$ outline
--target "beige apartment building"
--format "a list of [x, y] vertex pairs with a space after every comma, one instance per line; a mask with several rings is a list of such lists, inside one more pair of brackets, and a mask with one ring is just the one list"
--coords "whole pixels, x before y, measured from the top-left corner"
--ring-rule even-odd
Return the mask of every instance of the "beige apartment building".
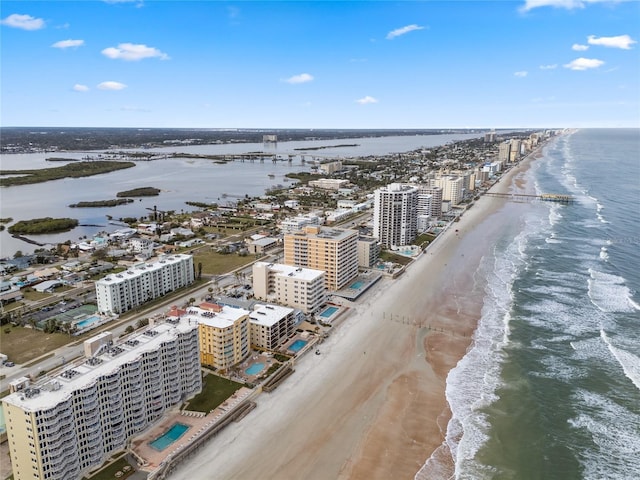
[[357, 248], [358, 232], [353, 230], [315, 226], [308, 226], [303, 231], [287, 234], [284, 238], [284, 264], [325, 271], [325, 285], [328, 291], [336, 291], [344, 287], [358, 275], [358, 263]]
[[324, 271], [288, 265], [262, 262], [256, 262], [253, 266], [253, 289], [255, 298], [284, 305], [298, 309], [307, 314], [317, 311], [326, 301], [325, 273]]
[[116, 340], [108, 331], [84, 341], [85, 356], [33, 383], [26, 376], [10, 383], [11, 394], [2, 399], [14, 480], [62, 480], [79, 479], [99, 467], [115, 453], [125, 449], [130, 438], [137, 435], [162, 417], [167, 410], [200, 392], [202, 386], [199, 357], [197, 324], [184, 319], [170, 319], [160, 323], [154, 323], [144, 330]]
[[226, 370], [242, 361], [249, 355], [250, 343], [249, 317], [250, 311], [242, 309], [205, 302], [196, 307], [190, 307], [185, 317], [198, 323], [201, 364], [220, 370]]
[[258, 304], [254, 308], [250, 315], [250, 333], [251, 345], [254, 347], [267, 350], [275, 350], [289, 338], [295, 331], [296, 322], [293, 308], [290, 308], [276, 305]]

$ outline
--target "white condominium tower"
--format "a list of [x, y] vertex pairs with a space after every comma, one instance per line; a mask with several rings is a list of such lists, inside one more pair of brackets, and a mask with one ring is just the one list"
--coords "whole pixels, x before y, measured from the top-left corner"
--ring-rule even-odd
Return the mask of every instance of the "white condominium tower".
[[373, 236], [377, 238], [382, 245], [387, 247], [409, 245], [415, 239], [417, 231], [417, 220], [418, 188], [409, 185], [395, 183], [379, 188], [375, 192]]
[[148, 301], [162, 296], [179, 288], [191, 284], [194, 280], [193, 256], [184, 254], [175, 254], [168, 256], [162, 256], [155, 263], [140, 263], [123, 272], [110, 275], [96, 282], [96, 292], [98, 311], [103, 314], [119, 314], [143, 304]]
[[313, 226], [307, 226], [303, 231], [287, 234], [284, 238], [284, 264], [324, 271], [325, 275], [325, 285], [327, 290], [336, 291], [344, 287], [358, 275], [358, 267], [357, 246], [358, 232], [354, 230]]
[[125, 449], [128, 439], [138, 434], [160, 418], [167, 410], [200, 392], [202, 385], [201, 379], [197, 323], [175, 319], [158, 324], [154, 322], [142, 332], [136, 332], [115, 343], [112, 334], [107, 331], [84, 342], [85, 357], [31, 384], [28, 378], [23, 377], [10, 384], [11, 394], [3, 399], [10, 454], [15, 480], [63, 480], [78, 479], [100, 466], [116, 452]]

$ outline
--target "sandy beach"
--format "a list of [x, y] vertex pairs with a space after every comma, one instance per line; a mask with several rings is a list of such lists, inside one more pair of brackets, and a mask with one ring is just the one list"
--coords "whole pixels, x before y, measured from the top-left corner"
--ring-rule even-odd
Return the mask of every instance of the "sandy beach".
[[[260, 395], [257, 408], [240, 422], [229, 427], [186, 462], [176, 468], [171, 479], [351, 479], [413, 479], [434, 452], [445, 466], [450, 455], [442, 445], [450, 415], [445, 396], [446, 376], [468, 350], [482, 308], [483, 286], [474, 276], [482, 256], [490, 249], [493, 234], [500, 230], [499, 211], [505, 201], [485, 195], [431, 245], [427, 251], [396, 280], [384, 279], [352, 305], [351, 314], [340, 323], [320, 347], [322, 355], [308, 355], [297, 361], [295, 373], [274, 392]], [[534, 154], [507, 173], [491, 192], [521, 191], [525, 187], [522, 176]], [[453, 471], [450, 465], [441, 475], [445, 478]]]

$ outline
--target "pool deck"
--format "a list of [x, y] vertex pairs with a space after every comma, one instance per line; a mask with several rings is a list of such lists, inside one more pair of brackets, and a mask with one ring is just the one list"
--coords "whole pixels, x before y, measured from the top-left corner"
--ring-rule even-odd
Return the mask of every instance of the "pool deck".
[[334, 295], [353, 301], [360, 297], [364, 293], [382, 277], [382, 274], [375, 272], [366, 272], [361, 274], [351, 281], [349, 285], [353, 285], [359, 282], [361, 283], [360, 287], [356, 289], [350, 287], [346, 287], [338, 291], [334, 292]]
[[[150, 472], [157, 469], [164, 460], [190, 443], [224, 417], [226, 413], [245, 400], [254, 390], [244, 387], [238, 390], [225, 402], [210, 413], [205, 415], [199, 412], [180, 411], [176, 408], [170, 410], [165, 413], [161, 420], [140, 435], [131, 440], [131, 449], [136, 457], [143, 462], [139, 469]], [[171, 428], [175, 423], [181, 423], [190, 427], [182, 436], [162, 451], [157, 451], [149, 443]]]

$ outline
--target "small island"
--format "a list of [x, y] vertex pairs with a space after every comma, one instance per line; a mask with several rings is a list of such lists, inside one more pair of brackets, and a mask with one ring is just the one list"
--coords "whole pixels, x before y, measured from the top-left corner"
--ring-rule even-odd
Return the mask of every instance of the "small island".
[[55, 233], [68, 231], [78, 226], [78, 220], [69, 218], [58, 218], [46, 217], [44, 218], [40, 218], [20, 221], [9, 227], [8, 232], [12, 234], [38, 234]]
[[154, 196], [158, 196], [161, 191], [160, 189], [152, 187], [142, 187], [134, 189], [120, 192], [117, 193], [117, 197], [133, 197]]
[[[75, 162], [58, 167], [40, 169], [22, 170], [6, 170], [0, 171], [0, 186], [11, 186], [32, 184], [39, 183], [66, 178], [77, 178], [96, 175], [133, 167], [135, 166], [135, 162], [105, 161], [84, 161], [80, 162]], [[2, 177], [6, 175], [21, 175], [19, 176]]]
[[84, 201], [69, 205], [70, 208], [85, 208], [108, 207], [112, 207], [130, 203], [131, 203], [135, 200], [128, 198], [122, 198], [120, 199], [103, 200], [95, 201]]

